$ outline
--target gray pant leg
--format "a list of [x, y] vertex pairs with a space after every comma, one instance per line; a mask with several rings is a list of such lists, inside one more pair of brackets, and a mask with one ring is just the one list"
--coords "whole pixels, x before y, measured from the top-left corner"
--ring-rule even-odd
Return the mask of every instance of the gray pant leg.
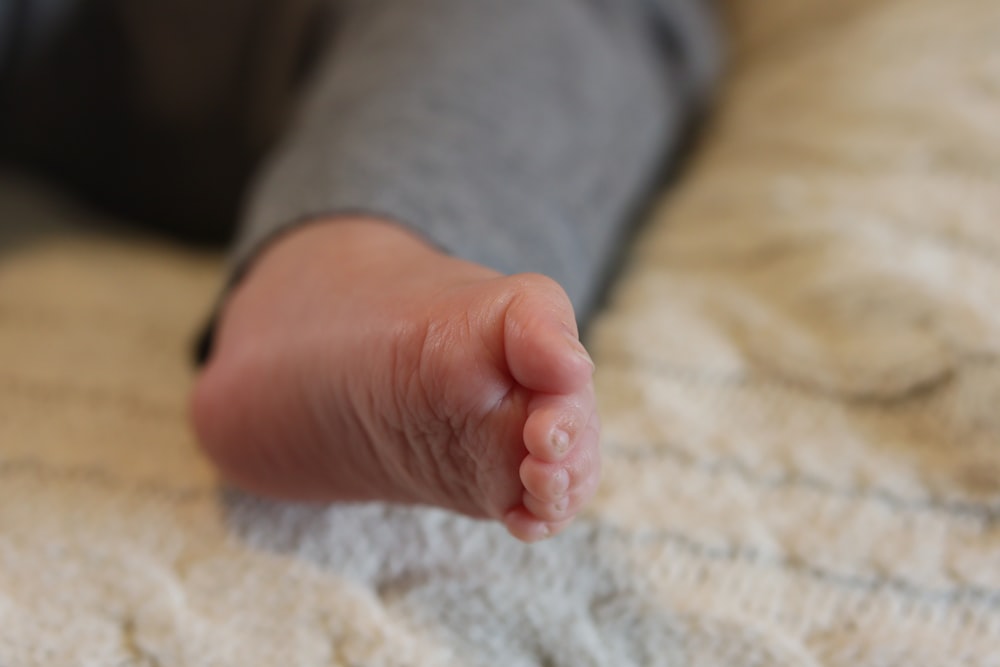
[[235, 258], [244, 266], [264, 241], [292, 224], [338, 213], [368, 213], [400, 221], [451, 253], [508, 272], [538, 271], [559, 280], [582, 315], [591, 308], [608, 260], [621, 236], [624, 219], [649, 184], [659, 162], [671, 148], [711, 74], [714, 47], [707, 10], [699, 2], [621, 0], [366, 0], [343, 3], [333, 47], [321, 58], [296, 121], [257, 182]]

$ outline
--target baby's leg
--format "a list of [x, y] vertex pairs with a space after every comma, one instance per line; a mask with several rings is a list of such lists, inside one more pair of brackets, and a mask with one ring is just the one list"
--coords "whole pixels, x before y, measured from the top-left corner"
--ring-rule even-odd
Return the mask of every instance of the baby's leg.
[[645, 1], [619, 0], [600, 10], [581, 0], [393, 0], [351, 4], [292, 134], [261, 179], [240, 253], [245, 259], [280, 222], [299, 220], [311, 223], [287, 229], [262, 250], [222, 311], [213, 352], [197, 386], [193, 403], [194, 424], [206, 450], [227, 477], [244, 487], [271, 495], [326, 500], [381, 500], [437, 505], [473, 516], [500, 519], [520, 539], [533, 540], [559, 532], [594, 492], [599, 473], [598, 428], [589, 359], [579, 342], [573, 306], [589, 308], [624, 221], [674, 137], [684, 104], [677, 68], [661, 63], [652, 27], [640, 20]]

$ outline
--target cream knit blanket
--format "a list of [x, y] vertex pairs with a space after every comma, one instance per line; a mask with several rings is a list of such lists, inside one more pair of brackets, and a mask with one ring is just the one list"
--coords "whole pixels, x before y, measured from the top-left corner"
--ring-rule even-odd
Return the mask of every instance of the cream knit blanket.
[[514, 543], [500, 528], [433, 511], [374, 506], [305, 507], [270, 503], [220, 489], [184, 424], [189, 337], [208, 307], [221, 270], [215, 258], [81, 224], [83, 212], [6, 174], [0, 191], [0, 666], [464, 665], [775, 665], [779, 666], [1000, 665], [1000, 4], [994, 0], [733, 0], [738, 36], [732, 76], [703, 146], [635, 248], [628, 270], [591, 335], [605, 424], [606, 477], [596, 504], [565, 536], [531, 548]]

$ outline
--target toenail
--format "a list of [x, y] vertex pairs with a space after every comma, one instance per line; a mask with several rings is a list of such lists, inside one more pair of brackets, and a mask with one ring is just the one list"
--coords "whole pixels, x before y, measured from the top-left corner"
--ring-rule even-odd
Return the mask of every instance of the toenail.
[[553, 475], [550, 487], [552, 495], [557, 498], [563, 496], [568, 490], [570, 482], [568, 471], [565, 469], [561, 469]]
[[551, 431], [550, 441], [553, 449], [556, 454], [561, 457], [568, 452], [570, 445], [570, 437], [567, 431], [562, 428], [556, 427]]
[[566, 510], [567, 506], [567, 500], [563, 499], [556, 502], [552, 505], [553, 511], [558, 514], [562, 514]]
[[572, 348], [575, 354], [584, 360], [590, 365], [592, 370], [595, 368], [594, 362], [582, 344], [577, 338], [568, 335], [567, 339], [571, 348]]

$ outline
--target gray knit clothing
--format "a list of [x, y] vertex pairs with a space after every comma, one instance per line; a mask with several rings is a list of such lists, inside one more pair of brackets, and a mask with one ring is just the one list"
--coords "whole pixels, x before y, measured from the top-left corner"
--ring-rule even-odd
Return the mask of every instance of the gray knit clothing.
[[706, 0], [157, 0], [7, 0], [0, 7], [0, 149], [13, 158], [51, 172], [139, 216], [160, 217], [162, 225], [194, 233], [228, 223], [242, 195], [242, 219], [234, 251], [236, 274], [267, 240], [291, 225], [336, 213], [369, 213], [401, 222], [450, 252], [505, 272], [538, 271], [558, 279], [583, 314], [589, 310], [623, 226], [692, 115], [703, 103], [717, 69], [717, 44]]

